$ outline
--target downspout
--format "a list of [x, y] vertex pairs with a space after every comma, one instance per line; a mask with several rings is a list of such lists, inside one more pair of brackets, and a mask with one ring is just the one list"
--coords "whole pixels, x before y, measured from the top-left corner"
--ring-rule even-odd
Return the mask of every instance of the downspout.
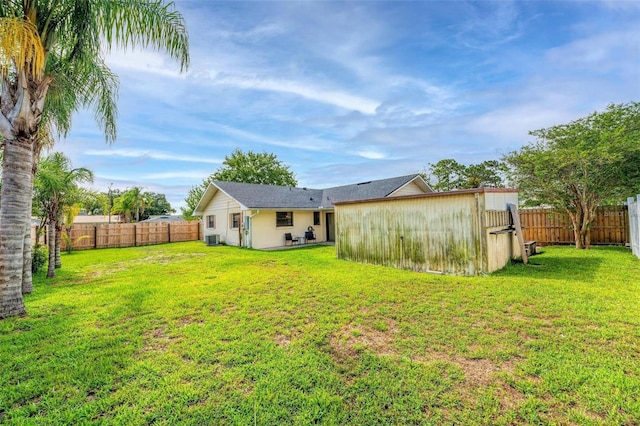
[[247, 247], [249, 248], [253, 248], [252, 245], [252, 233], [253, 229], [252, 222], [252, 218], [260, 213], [260, 210], [257, 210], [255, 213], [248, 216], [249, 222], [248, 220], [249, 226], [247, 238]]

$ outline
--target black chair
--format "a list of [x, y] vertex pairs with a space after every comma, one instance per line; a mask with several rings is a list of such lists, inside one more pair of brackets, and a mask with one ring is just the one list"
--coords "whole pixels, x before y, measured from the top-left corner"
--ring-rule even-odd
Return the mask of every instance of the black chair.
[[305, 234], [305, 239], [308, 244], [311, 241], [316, 241], [316, 238], [313, 232], [314, 231], [306, 231]]
[[291, 245], [298, 244], [299, 240], [298, 238], [293, 238], [291, 233], [285, 233], [285, 244], [286, 246], [288, 242], [290, 246]]

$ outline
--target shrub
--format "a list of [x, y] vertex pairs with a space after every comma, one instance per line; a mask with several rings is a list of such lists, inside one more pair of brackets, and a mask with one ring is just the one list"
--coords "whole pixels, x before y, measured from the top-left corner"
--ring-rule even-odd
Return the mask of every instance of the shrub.
[[33, 248], [32, 253], [32, 273], [36, 273], [47, 263], [48, 255], [48, 251], [45, 245], [41, 245]]

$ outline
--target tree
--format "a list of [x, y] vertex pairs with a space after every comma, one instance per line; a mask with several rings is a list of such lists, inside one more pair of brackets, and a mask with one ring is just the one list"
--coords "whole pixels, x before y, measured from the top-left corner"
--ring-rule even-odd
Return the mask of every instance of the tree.
[[112, 212], [116, 214], [120, 214], [124, 220], [122, 222], [129, 222], [135, 217], [136, 222], [140, 221], [141, 214], [145, 213], [145, 210], [153, 201], [149, 194], [150, 193], [143, 193], [141, 187], [133, 187], [125, 192], [114, 200], [114, 204]]
[[0, 75], [1, 79], [0, 104], [0, 144], [3, 151], [3, 180], [0, 210], [0, 318], [23, 314], [25, 310], [22, 295], [23, 277], [26, 272], [26, 253], [30, 248], [25, 238], [29, 220], [33, 176], [41, 143], [38, 134], [43, 125], [63, 135], [70, 129], [73, 112], [85, 107], [93, 107], [98, 122], [104, 131], [107, 141], [115, 141], [117, 78], [104, 63], [103, 56], [111, 47], [148, 46], [164, 49], [185, 68], [189, 62], [187, 32], [181, 15], [174, 10], [172, 2], [166, 5], [157, 0], [56, 0], [0, 1]]
[[517, 185], [527, 205], [549, 205], [566, 212], [571, 219], [577, 249], [586, 249], [590, 248], [590, 227], [595, 217], [596, 208], [604, 202], [622, 202], [627, 195], [640, 192], [640, 102], [631, 102], [624, 104], [611, 104], [602, 112], [596, 112], [572, 122], [530, 132], [537, 140], [507, 155], [504, 160], [512, 167], [511, 178]]
[[78, 197], [78, 184], [93, 181], [93, 173], [85, 168], [72, 169], [70, 160], [61, 153], [57, 152], [41, 160], [39, 168], [35, 176], [34, 189], [34, 204], [38, 205], [41, 210], [47, 218], [48, 232], [49, 255], [48, 278], [55, 277], [55, 268], [59, 266], [60, 240], [62, 225], [62, 214], [64, 206], [76, 204]]
[[[69, 255], [72, 251], [72, 247], [74, 242], [71, 238], [71, 231], [74, 224], [75, 219], [80, 212], [83, 206], [79, 203], [63, 206], [62, 213], [62, 223], [65, 229], [65, 234], [64, 234], [66, 250]], [[83, 238], [89, 237], [85, 235], [75, 240], [78, 241]]]
[[80, 188], [80, 198], [79, 202], [81, 205], [81, 210], [83, 210], [90, 215], [106, 215], [109, 209], [109, 199], [107, 193], [101, 193], [95, 190], [84, 188]]
[[434, 164], [430, 164], [428, 180], [432, 188], [437, 191], [448, 191], [460, 189], [468, 189], [486, 187], [505, 187], [505, 182], [506, 165], [502, 162], [494, 160], [490, 160], [477, 164], [466, 166], [453, 159], [443, 159]]
[[163, 194], [152, 192], [145, 192], [144, 195], [149, 201], [149, 203], [146, 207], [143, 213], [141, 213], [140, 218], [142, 220], [148, 219], [151, 215], [165, 215], [175, 213], [176, 210], [174, 209], [166, 198], [165, 194]]
[[192, 188], [185, 199], [186, 208], [181, 208], [183, 216], [188, 220], [195, 219], [192, 215], [194, 210], [209, 184], [214, 180], [270, 185], [290, 186], [294, 187], [298, 184], [294, 174], [289, 167], [279, 160], [275, 154], [265, 152], [261, 153], [256, 153], [252, 151], [245, 153], [239, 149], [235, 149], [230, 156], [226, 156], [222, 166], [207, 178], [199, 185]]
[[192, 215], [206, 189], [213, 179], [212, 180], [211, 176], [203, 180], [203, 181], [200, 185], [192, 187], [189, 191], [185, 199], [186, 207], [181, 207], [181, 212], [184, 219], [189, 221], [198, 219], [200, 218]]

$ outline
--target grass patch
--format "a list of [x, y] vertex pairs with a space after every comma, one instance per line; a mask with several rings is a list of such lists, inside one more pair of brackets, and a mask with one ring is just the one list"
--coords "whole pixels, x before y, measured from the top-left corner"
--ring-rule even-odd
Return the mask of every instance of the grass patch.
[[487, 277], [436, 276], [337, 260], [332, 247], [312, 247], [286, 251], [264, 252], [228, 247], [210, 247], [194, 242], [145, 247], [75, 252], [64, 257], [57, 279], [35, 278], [35, 292], [25, 298], [29, 316], [0, 321], [0, 423], [7, 424], [286, 424], [537, 424], [636, 425], [640, 420], [640, 264], [626, 249], [599, 247], [585, 252], [566, 247], [550, 247], [531, 259], [535, 266], [514, 265]]

